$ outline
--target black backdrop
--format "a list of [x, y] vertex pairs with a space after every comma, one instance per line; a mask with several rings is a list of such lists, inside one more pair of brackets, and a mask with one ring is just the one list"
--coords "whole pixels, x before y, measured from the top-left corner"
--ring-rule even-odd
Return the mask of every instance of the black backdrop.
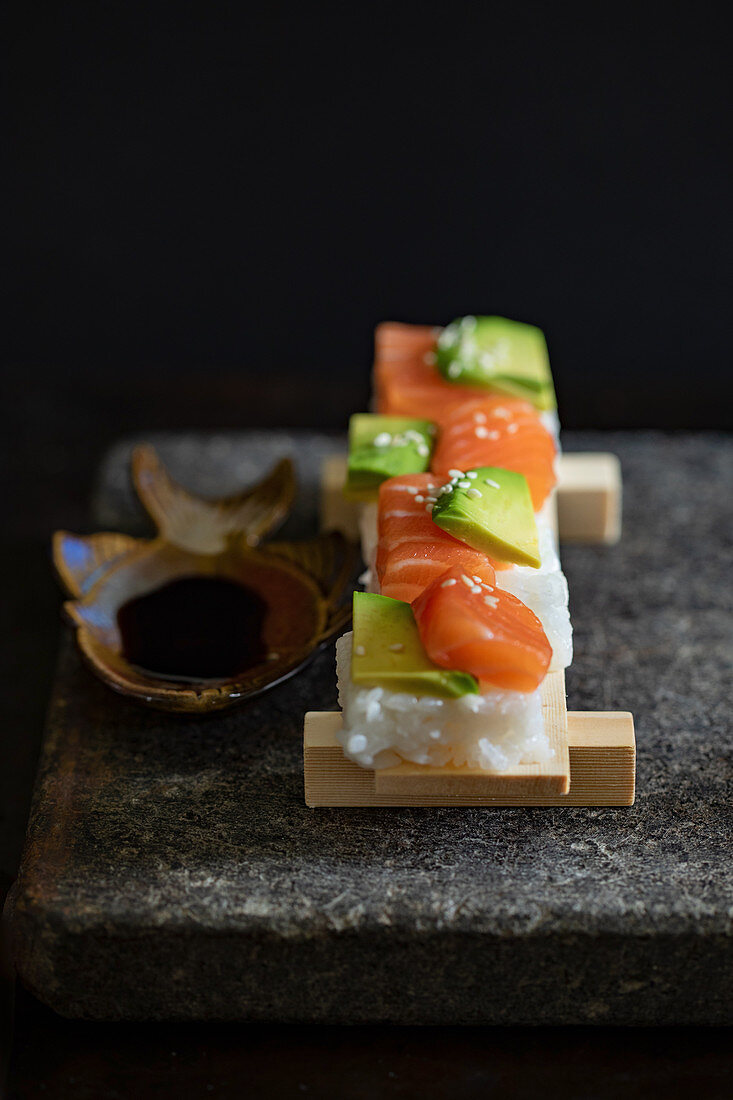
[[723, 5], [564, 4], [512, 2], [503, 5], [285, 4], [16, 3], [10, 14], [10, 191], [5, 271], [10, 309], [5, 331], [7, 358], [39, 388], [61, 373], [70, 385], [89, 387], [124, 369], [125, 379], [176, 378], [194, 370], [239, 373], [256, 399], [258, 380], [277, 372], [284, 386], [323, 394], [328, 421], [365, 402], [372, 324], [384, 317], [441, 323], [463, 312], [496, 312], [538, 323], [547, 331], [566, 426], [722, 426], [731, 424], [731, 287], [730, 124]]

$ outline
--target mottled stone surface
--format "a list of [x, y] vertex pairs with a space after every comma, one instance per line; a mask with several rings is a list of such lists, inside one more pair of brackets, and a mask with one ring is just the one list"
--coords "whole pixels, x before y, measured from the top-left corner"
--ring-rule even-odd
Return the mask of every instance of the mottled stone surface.
[[[733, 868], [731, 864], [731, 508], [733, 444], [723, 436], [571, 435], [566, 449], [612, 449], [622, 458], [625, 486], [625, 536], [617, 548], [567, 547], [562, 555], [570, 586], [577, 655], [567, 680], [570, 709], [630, 709], [635, 713], [638, 743], [638, 796], [631, 809], [307, 809], [302, 801], [302, 712], [336, 706], [333, 658], [324, 652], [308, 670], [249, 707], [199, 721], [156, 715], [115, 697], [82, 668], [70, 643], [63, 650], [22, 870], [11, 901], [18, 966], [25, 983], [61, 1013], [84, 1016], [419, 1022], [588, 1023], [730, 1022]], [[156, 439], [173, 472], [193, 488], [218, 491], [225, 475], [232, 488], [289, 446], [296, 450], [307, 503], [292, 527], [313, 523], [318, 462], [333, 438], [242, 435]], [[117, 447], [104, 467], [96, 498], [96, 524], [140, 529], [124, 468], [126, 449]]]

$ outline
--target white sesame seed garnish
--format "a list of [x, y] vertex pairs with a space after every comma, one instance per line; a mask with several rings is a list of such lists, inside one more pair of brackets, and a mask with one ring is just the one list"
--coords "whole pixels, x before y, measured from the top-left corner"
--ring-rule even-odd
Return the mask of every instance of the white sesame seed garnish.
[[511, 422], [507, 427], [507, 432], [512, 435], [518, 431], [518, 424], [515, 422]]
[[476, 594], [480, 594], [481, 590], [481, 588], [479, 584], [474, 584], [470, 589], [472, 593]]
[[416, 495], [418, 492], [418, 488], [415, 486], [411, 486], [411, 485], [405, 487], [407, 492], [412, 495]]
[[449, 365], [448, 370], [448, 374], [451, 378], [455, 378], [459, 377], [462, 372], [463, 368], [461, 364], [457, 362], [454, 362]]
[[482, 582], [482, 587], [488, 592], [492, 592], [494, 588], [490, 585], [484, 582]]
[[487, 438], [489, 433], [488, 434], [488, 429], [482, 426], [478, 426], [475, 430], [475, 434], [477, 438]]
[[433, 504], [437, 503], [437, 497], [432, 495], [430, 495], [425, 498], [427, 502]]
[[464, 476], [463, 471], [456, 469], [449, 469], [448, 473], [449, 477], [454, 478], [461, 478]]
[[404, 649], [404, 643], [394, 643], [389, 646], [389, 650], [393, 652], [402, 652]]
[[458, 487], [463, 489], [467, 489], [471, 487], [471, 482], [465, 479], [463, 479], [458, 481]]
[[496, 489], [500, 489], [501, 487], [499, 483], [489, 478], [484, 479], [485, 484]]
[[496, 596], [486, 595], [484, 598], [484, 603], [492, 608], [496, 608], [498, 605], [498, 599]]
[[476, 584], [483, 584], [482, 579], [477, 575], [473, 575], [473, 579]]
[[493, 409], [492, 416], [499, 417], [505, 419], [511, 419], [511, 414], [504, 406], [500, 406]]
[[417, 452], [420, 457], [427, 457], [429, 454], [429, 449], [427, 445], [423, 443], [417, 444]]
[[482, 412], [475, 412], [474, 415], [474, 422], [481, 424], [485, 424], [487, 420], [486, 414]]
[[425, 504], [425, 511], [431, 513], [432, 513], [433, 507], [434, 507], [434, 503], [430, 501]]
[[381, 432], [374, 438], [374, 445], [377, 447], [384, 447], [389, 446], [392, 441], [392, 435], [387, 432]]
[[417, 494], [415, 497], [415, 502], [418, 503], [423, 503], [425, 498], [422, 494]]
[[482, 494], [481, 491], [475, 488], [471, 487], [467, 491], [466, 495], [471, 498], [475, 499], [482, 498]]
[[475, 479], [479, 476], [478, 475], [477, 471], [473, 470], [466, 473], [466, 477], [469, 479]]
[[357, 645], [354, 650], [355, 656], [364, 656], [366, 651], [364, 645]]
[[474, 587], [474, 583], [471, 577], [467, 576], [466, 574], [462, 574], [461, 579], [467, 587], [472, 588]]
[[500, 437], [500, 432], [495, 430], [487, 430], [486, 438], [493, 440], [498, 440]]
[[455, 585], [457, 582], [455, 578], [448, 578], [441, 583], [441, 588], [446, 588]]

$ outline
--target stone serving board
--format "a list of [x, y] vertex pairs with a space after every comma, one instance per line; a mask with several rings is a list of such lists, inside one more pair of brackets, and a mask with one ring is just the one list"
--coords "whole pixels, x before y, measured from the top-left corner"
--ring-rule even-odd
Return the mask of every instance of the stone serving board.
[[[730, 610], [731, 510], [725, 506], [733, 479], [733, 444], [726, 437], [582, 433], [565, 437], [567, 450], [614, 450], [623, 462], [625, 510], [623, 540], [616, 547], [566, 547], [562, 556], [570, 587], [577, 657], [566, 679], [571, 710], [633, 710], [638, 744], [637, 802], [625, 809], [306, 809], [303, 798], [302, 725], [304, 711], [337, 707], [333, 654], [325, 651], [301, 674], [245, 708], [201, 719], [156, 714], [115, 696], [83, 668], [68, 637], [62, 649], [21, 871], [8, 905], [19, 975], [35, 994], [64, 1015], [105, 1019], [224, 1019], [328, 1022], [605, 1024], [730, 1023], [732, 917], [730, 684], [733, 637]], [[175, 476], [196, 491], [219, 495], [252, 479], [284, 452], [296, 457], [302, 493], [288, 533], [302, 535], [315, 528], [320, 462], [344, 444], [337, 436], [279, 433], [150, 436]], [[127, 476], [131, 440], [110, 451], [98, 477], [92, 529], [146, 530]]]

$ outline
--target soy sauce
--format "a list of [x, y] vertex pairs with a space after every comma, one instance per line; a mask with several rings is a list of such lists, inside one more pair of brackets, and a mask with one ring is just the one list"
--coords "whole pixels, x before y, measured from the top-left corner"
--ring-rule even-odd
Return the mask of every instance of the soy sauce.
[[262, 634], [267, 605], [256, 590], [222, 577], [191, 576], [177, 579], [128, 601], [118, 609], [117, 619], [122, 639], [123, 655], [128, 662], [156, 675], [173, 678], [220, 679], [233, 677], [266, 660], [269, 653]]

